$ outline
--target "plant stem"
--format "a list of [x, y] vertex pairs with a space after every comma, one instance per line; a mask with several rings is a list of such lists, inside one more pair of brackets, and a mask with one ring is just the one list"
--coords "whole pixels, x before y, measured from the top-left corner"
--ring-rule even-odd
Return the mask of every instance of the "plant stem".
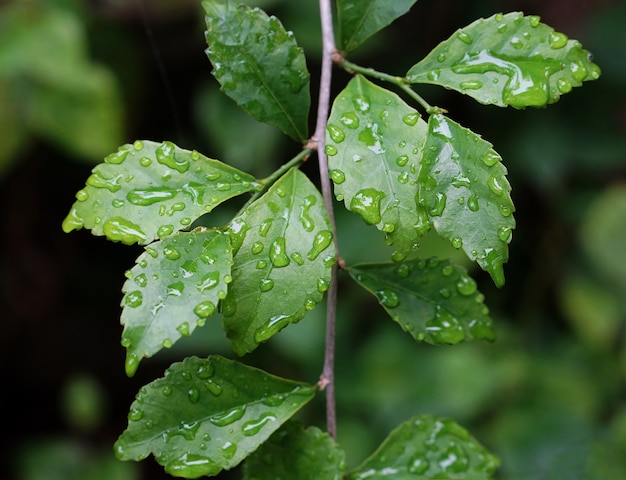
[[409, 82], [406, 77], [393, 76], [382, 72], [379, 72], [371, 68], [362, 67], [346, 60], [343, 60], [338, 64], [345, 69], [350, 71], [355, 72], [394, 84], [404, 91], [408, 95], [421, 105], [429, 114], [439, 112], [441, 109], [432, 106], [427, 102], [409, 86]]
[[304, 148], [301, 152], [279, 168], [266, 178], [260, 180], [260, 188], [255, 191], [254, 193], [246, 203], [240, 210], [237, 215], [245, 210], [256, 200], [279, 178], [287, 171], [291, 168], [306, 160], [312, 152], [312, 148]]
[[319, 169], [322, 194], [333, 232], [335, 246], [338, 262], [333, 265], [331, 272], [331, 279], [327, 297], [326, 333], [324, 364], [319, 383], [320, 387], [325, 389], [326, 395], [326, 407], [327, 433], [336, 440], [336, 420], [334, 372], [335, 339], [337, 294], [337, 282], [338, 264], [340, 260], [333, 207], [332, 195], [328, 167], [328, 160], [324, 150], [326, 127], [329, 111], [333, 61], [333, 55], [336, 50], [334, 37], [331, 4], [330, 0], [319, 0], [320, 18], [322, 30], [322, 39], [323, 45], [321, 71], [316, 127], [313, 139], [317, 146]]

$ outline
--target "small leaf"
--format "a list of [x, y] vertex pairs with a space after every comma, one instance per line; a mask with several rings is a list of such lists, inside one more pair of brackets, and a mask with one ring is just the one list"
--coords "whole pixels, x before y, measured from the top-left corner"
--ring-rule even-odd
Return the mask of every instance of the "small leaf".
[[291, 32], [286, 31], [278, 19], [272, 16], [268, 17], [262, 10], [242, 5], [236, 5], [227, 0], [206, 0], [202, 4], [206, 13], [206, 39], [208, 46], [206, 52], [214, 68], [213, 74], [221, 85], [222, 90], [254, 118], [278, 128], [296, 140], [305, 141], [308, 137], [308, 116], [310, 105], [309, 76], [303, 51], [298, 46]]
[[170, 475], [188, 478], [217, 475], [221, 471], [236, 466], [314, 396], [315, 387], [276, 377], [262, 371], [219, 356], [212, 356], [207, 359], [188, 357], [183, 362], [174, 364], [165, 372], [165, 376], [141, 388], [128, 414], [129, 424], [115, 444], [116, 456], [122, 460], [142, 460], [152, 453]]
[[253, 177], [243, 172], [193, 151], [184, 150], [167, 141], [160, 143], [139, 140], [123, 146], [116, 152], [106, 157], [105, 162], [95, 167], [84, 188], [76, 194], [77, 200], [63, 223], [63, 230], [67, 233], [84, 227], [92, 230], [93, 235], [105, 235], [110, 240], [130, 244], [138, 243], [145, 245], [157, 238], [163, 238], [189, 226], [203, 214], [209, 212], [222, 202], [254, 189], [257, 185]]
[[347, 476], [347, 480], [403, 480], [452, 478], [456, 480], [474, 480], [491, 478], [499, 465], [499, 460], [474, 439], [464, 428], [450, 420], [434, 416], [418, 415], [400, 425], [387, 437], [374, 454]]
[[477, 289], [476, 283], [467, 273], [465, 269], [447, 260], [441, 261], [435, 258], [424, 260], [411, 260], [400, 263], [362, 264], [351, 267], [348, 272], [358, 283], [377, 297], [380, 303], [394, 321], [417, 340], [435, 344], [455, 344], [465, 340], [479, 339], [494, 340], [495, 334], [487, 307], [483, 304], [484, 297]]
[[505, 177], [507, 171], [491, 144], [474, 133], [442, 115], [436, 114], [429, 117], [428, 136], [418, 177], [420, 183], [418, 207], [426, 212], [436, 231], [443, 237], [449, 239], [454, 247], [463, 249], [467, 255], [489, 273], [498, 287], [504, 284], [503, 264], [508, 260], [508, 247], [515, 224], [513, 216], [514, 208], [510, 196], [510, 186]]
[[124, 326], [122, 345], [127, 348], [126, 371], [129, 376], [134, 375], [141, 358], [151, 356], [164, 348], [169, 348], [181, 337], [190, 335], [197, 326], [203, 326], [207, 318], [215, 312], [219, 301], [226, 297], [227, 285], [231, 278], [232, 254], [229, 235], [215, 230], [198, 229], [192, 232], [182, 232], [150, 245], [137, 260], [137, 264], [127, 274], [128, 278], [121, 290], [125, 293], [122, 303], [123, 308], [121, 322]]
[[345, 454], [332, 439], [329, 435], [315, 427], [304, 428], [295, 421], [289, 421], [281, 429], [277, 431], [255, 452], [244, 462], [244, 480], [273, 480], [277, 479], [304, 480], [340, 480], [345, 470]]
[[504, 15], [499, 13], [486, 19], [480, 19], [460, 30], [432, 50], [427, 56], [408, 71], [407, 76], [411, 83], [431, 83], [461, 92], [485, 104], [492, 104], [503, 107], [509, 105], [516, 108], [541, 107], [559, 100], [560, 96], [581, 85], [583, 81], [596, 80], [600, 75], [600, 68], [591, 62], [591, 55], [575, 40], [570, 40], [563, 34], [540, 22], [537, 16], [524, 16], [519, 11]]
[[259, 343], [266, 341], [289, 324], [297, 322], [322, 299], [329, 285], [331, 268], [335, 261], [335, 252], [331, 227], [320, 193], [302, 172], [293, 168], [282, 177], [241, 215], [232, 220], [230, 227], [234, 252], [233, 281], [229, 288], [227, 298], [221, 303], [226, 333], [231, 340], [233, 349], [239, 356], [255, 349]]
[[419, 113], [405, 103], [395, 94], [373, 84], [361, 76], [355, 76], [335, 100], [327, 127], [326, 153], [329, 159], [330, 174], [335, 186], [334, 191], [338, 200], [343, 200], [347, 209], [361, 215], [365, 222], [375, 226], [386, 234], [387, 242], [396, 247], [392, 257], [396, 262], [404, 259], [417, 245], [417, 241], [429, 228], [427, 219], [416, 209], [417, 171], [423, 145], [426, 139], [427, 125], [420, 117]]
[[353, 50], [374, 34], [391, 23], [396, 19], [407, 13], [417, 0], [397, 0], [393, 1], [383, 0], [337, 0], [337, 13], [339, 28], [339, 43], [341, 49], [345, 54]]

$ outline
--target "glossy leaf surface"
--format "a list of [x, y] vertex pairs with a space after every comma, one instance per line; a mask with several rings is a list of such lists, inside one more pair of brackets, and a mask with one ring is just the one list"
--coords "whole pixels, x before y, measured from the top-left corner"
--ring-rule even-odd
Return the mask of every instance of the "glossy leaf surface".
[[510, 195], [511, 188], [505, 176], [507, 171], [491, 144], [474, 133], [442, 115], [436, 114], [429, 117], [428, 136], [418, 177], [419, 189], [419, 208], [426, 212], [436, 231], [443, 237], [449, 239], [454, 247], [463, 249], [467, 255], [489, 273], [498, 287], [504, 284], [503, 264], [508, 260], [508, 247], [515, 224], [513, 216], [514, 207]]
[[115, 444], [116, 456], [122, 460], [141, 460], [152, 454], [170, 475], [188, 478], [217, 475], [220, 471], [234, 467], [266, 440], [274, 431], [312, 398], [316, 389], [312, 386], [279, 378], [257, 369], [217, 356], [206, 358], [188, 357], [182, 362], [173, 364], [162, 377], [143, 387], [137, 395], [128, 415], [129, 425]]
[[208, 45], [207, 54], [214, 68], [213, 74], [221, 85], [222, 90], [254, 118], [278, 128], [296, 140], [304, 142], [308, 137], [308, 116], [310, 105], [309, 76], [303, 51], [297, 45], [292, 33], [286, 30], [277, 18], [267, 16], [261, 9], [235, 4], [227, 0], [207, 0], [202, 4], [206, 13], [206, 40]]
[[345, 53], [352, 51], [374, 34], [391, 23], [396, 19], [408, 12], [417, 0], [397, 0], [393, 1], [383, 0], [337, 0], [337, 13], [339, 32], [339, 47]]
[[297, 322], [322, 299], [329, 285], [331, 268], [336, 258], [331, 228], [320, 193], [305, 175], [297, 169], [291, 169], [241, 215], [232, 220], [230, 227], [234, 251], [233, 282], [229, 287], [228, 296], [221, 304], [226, 332], [236, 353], [242, 355], [255, 349], [258, 344], [267, 340], [289, 324]]
[[182, 149], [169, 142], [137, 141], [120, 147], [118, 151], [106, 157], [105, 162], [95, 167], [87, 181], [85, 187], [76, 194], [77, 199], [63, 223], [63, 230], [67, 232], [84, 228], [91, 229], [94, 235], [105, 235], [110, 240], [130, 244], [138, 243], [144, 245], [158, 238], [163, 238], [189, 226], [198, 218], [226, 200], [254, 189], [257, 185], [253, 177], [216, 160], [210, 159], [196, 152]]
[[121, 322], [124, 326], [121, 344], [127, 348], [126, 371], [130, 377], [134, 374], [141, 358], [151, 356], [163, 348], [169, 348], [183, 336], [189, 336], [197, 326], [203, 326], [207, 318], [215, 312], [219, 301], [226, 297], [227, 285], [231, 278], [232, 254], [229, 235], [215, 230], [199, 229], [191, 232], [182, 232], [151, 244], [137, 260], [137, 264], [127, 274], [128, 278], [122, 288], [124, 294]]
[[387, 437], [374, 454], [347, 476], [347, 480], [396, 480], [437, 479], [474, 480], [491, 478], [499, 464], [499, 460], [479, 443], [462, 427], [450, 420], [433, 416], [419, 415], [402, 424]]
[[480, 19], [460, 30], [432, 50], [427, 56], [408, 71], [407, 76], [410, 82], [437, 84], [470, 96], [481, 103], [519, 108], [544, 106], [557, 101], [561, 96], [586, 81], [597, 79], [600, 75], [600, 68], [591, 62], [591, 55], [577, 42], [541, 23], [538, 16], [524, 16], [519, 12], [513, 12], [505, 15], [497, 14], [486, 19]]
[[427, 219], [420, 215], [416, 207], [417, 179], [419, 160], [426, 137], [427, 126], [418, 113], [395, 94], [370, 82], [362, 76], [355, 76], [335, 100], [327, 127], [326, 151], [329, 160], [330, 176], [334, 183], [334, 191], [337, 199], [344, 202], [347, 209], [359, 214], [367, 224], [374, 225], [386, 235], [387, 241], [396, 248], [391, 257], [397, 261], [402, 260], [416, 247], [418, 239], [428, 228]]
[[465, 340], [480, 339], [495, 340], [495, 333], [487, 308], [483, 302], [484, 297], [477, 289], [477, 284], [467, 273], [465, 269], [447, 260], [443, 261], [433, 258], [426, 260], [413, 260], [400, 263], [360, 264], [350, 268], [349, 273], [358, 283], [377, 297], [380, 303], [394, 321], [417, 340], [435, 344], [455, 344]]
[[290, 420], [281, 429], [276, 432], [255, 452], [244, 462], [244, 480], [273, 480], [278, 479], [303, 480], [340, 480], [345, 469], [345, 454], [337, 445], [328, 434], [315, 427], [304, 428], [296, 422]]

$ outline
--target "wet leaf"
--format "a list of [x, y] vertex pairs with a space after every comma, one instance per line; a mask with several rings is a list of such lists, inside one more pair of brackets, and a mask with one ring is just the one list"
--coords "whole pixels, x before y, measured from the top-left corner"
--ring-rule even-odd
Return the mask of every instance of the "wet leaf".
[[235, 4], [227, 0], [206, 0], [202, 4], [206, 13], [206, 40], [208, 44], [207, 54], [214, 68], [213, 74], [221, 85], [222, 90], [254, 118], [278, 128], [296, 140], [304, 142], [308, 137], [308, 116], [310, 105], [309, 76], [303, 51], [298, 46], [291, 32], [286, 31], [278, 19], [272, 16], [268, 17], [261, 9]]
[[391, 23], [396, 19], [407, 13], [417, 0], [397, 0], [393, 1], [381, 0], [337, 0], [337, 13], [339, 32], [339, 47], [345, 53], [352, 51], [374, 34]]
[[241, 215], [232, 220], [230, 226], [234, 252], [233, 281], [229, 288], [227, 297], [222, 304], [225, 330], [232, 343], [233, 350], [240, 355], [254, 350], [258, 344], [267, 340], [291, 323], [296, 323], [323, 298], [323, 294], [329, 286], [331, 267], [335, 260], [335, 252], [330, 224], [320, 193], [305, 175], [297, 169], [291, 169]]
[[435, 344], [455, 344], [465, 340], [481, 339], [494, 340], [495, 334], [487, 307], [483, 303], [484, 297], [477, 289], [477, 284], [467, 273], [465, 269], [447, 260], [442, 261], [433, 257], [427, 260], [412, 260], [399, 263], [361, 264], [351, 267], [348, 272], [360, 285], [372, 293], [394, 321], [417, 340]]
[[226, 200], [254, 189], [257, 185], [253, 177], [243, 172], [193, 151], [184, 150], [167, 141], [160, 143], [139, 140], [119, 148], [117, 152], [106, 157], [105, 162], [95, 167], [86, 183], [86, 187], [76, 194], [77, 200], [63, 223], [63, 231], [68, 232], [86, 227], [95, 235], [105, 235], [110, 240], [130, 244], [138, 243], [144, 245], [158, 238], [164, 238], [179, 230], [187, 228], [198, 218]]
[[347, 476], [347, 480], [402, 480], [451, 478], [461, 480], [490, 479], [499, 465], [499, 460], [474, 439], [464, 428], [450, 420], [434, 416], [418, 415], [396, 428], [383, 442], [374, 454]]
[[290, 421], [277, 431], [255, 452], [244, 462], [244, 480], [273, 480], [282, 478], [293, 480], [340, 480], [345, 470], [345, 454], [332, 439], [328, 434], [315, 427], [304, 428], [296, 422]]
[[474, 133], [442, 115], [436, 114], [429, 117], [428, 136], [418, 177], [419, 189], [419, 208], [425, 211], [436, 231], [443, 237], [449, 239], [454, 247], [463, 249], [467, 255], [489, 273], [498, 287], [504, 284], [503, 264], [508, 260], [508, 247], [515, 224], [513, 216], [514, 208], [510, 195], [510, 186], [505, 177], [507, 170], [501, 162], [501, 157], [493, 149], [491, 144]]
[[221, 471], [236, 466], [313, 397], [315, 390], [313, 386], [276, 377], [262, 371], [219, 356], [212, 356], [206, 359], [188, 357], [182, 362], [171, 365], [162, 377], [141, 388], [129, 411], [129, 424], [115, 444], [116, 456], [122, 460], [142, 460], [152, 453], [170, 475], [188, 478], [217, 475]]
[[370, 82], [362, 76], [355, 76], [334, 101], [327, 128], [326, 152], [329, 159], [330, 176], [334, 183], [334, 191], [338, 200], [343, 200], [347, 209], [359, 214], [367, 224], [374, 225], [386, 235], [387, 241], [396, 248], [391, 258], [398, 261], [406, 257], [417, 245], [417, 241], [429, 228], [427, 219], [419, 215], [416, 206], [417, 182], [417, 171], [422, 148], [426, 138], [427, 125], [420, 117], [419, 113], [402, 101], [397, 95]]
[[520, 108], [531, 107], [541, 107], [559, 100], [560, 96], [581, 85], [583, 81], [596, 80], [600, 75], [600, 68], [591, 62], [591, 55], [575, 40], [571, 40], [563, 34], [540, 22], [537, 16], [524, 16], [519, 12], [513, 12], [505, 15], [497, 14], [486, 19], [480, 19], [460, 30], [432, 50], [427, 56], [408, 71], [407, 76], [410, 82], [437, 84], [470, 96], [481, 103]]
[[216, 230], [201, 229], [190, 232], [182, 232], [152, 244], [140, 255], [135, 266], [127, 274], [127, 279], [123, 286], [124, 297], [122, 301], [123, 310], [121, 320], [123, 325], [122, 344], [127, 349], [126, 372], [130, 377], [134, 374], [142, 358], [151, 356], [164, 348], [169, 348], [182, 337], [191, 335], [197, 326], [203, 326], [207, 318], [215, 312], [219, 301], [226, 297], [227, 285], [231, 279], [232, 254], [229, 235]]

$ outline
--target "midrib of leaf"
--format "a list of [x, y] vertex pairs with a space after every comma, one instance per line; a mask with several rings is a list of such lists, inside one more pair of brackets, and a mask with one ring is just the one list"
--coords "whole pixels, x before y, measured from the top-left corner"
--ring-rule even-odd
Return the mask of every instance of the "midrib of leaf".
[[256, 64], [256, 58], [250, 56], [247, 52], [240, 48], [240, 53], [246, 58], [248, 58], [248, 62], [251, 66], [251, 68], [254, 72], [257, 78], [274, 101], [274, 102], [279, 108], [285, 116], [298, 136], [302, 140], [306, 138], [299, 129], [294, 123], [292, 117], [287, 110], [279, 100], [274, 93], [274, 92], [266, 81], [261, 71], [257, 69]]
[[369, 16], [374, 4], [376, 0], [370, 0], [365, 12], [365, 14], [363, 15], [361, 20], [358, 25], [358, 28], [353, 31], [355, 32], [353, 35], [346, 44], [346, 47], [349, 47], [356, 35], [361, 29], [366, 20]]

